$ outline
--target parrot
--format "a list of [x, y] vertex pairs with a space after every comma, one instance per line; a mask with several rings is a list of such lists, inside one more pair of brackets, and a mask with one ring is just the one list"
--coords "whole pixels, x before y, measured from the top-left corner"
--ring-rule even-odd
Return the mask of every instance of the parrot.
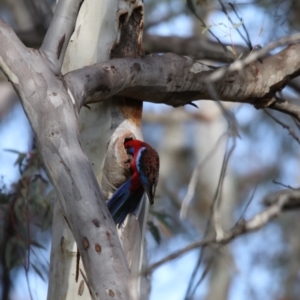
[[148, 197], [150, 204], [153, 205], [155, 193], [159, 175], [159, 157], [157, 152], [148, 144], [139, 140], [133, 139], [125, 140], [124, 145], [127, 155], [131, 158], [130, 165], [130, 178], [122, 184], [114, 193], [107, 203], [107, 206], [111, 214], [116, 225], [120, 228], [129, 213], [131, 215], [137, 213], [144, 194], [145, 192]]

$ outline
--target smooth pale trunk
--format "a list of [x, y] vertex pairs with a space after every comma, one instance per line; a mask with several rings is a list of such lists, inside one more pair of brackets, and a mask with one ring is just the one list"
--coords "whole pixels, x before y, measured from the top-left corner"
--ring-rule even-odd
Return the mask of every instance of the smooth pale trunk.
[[[140, 116], [136, 119], [132, 118], [132, 114], [125, 114], [121, 112], [119, 106], [114, 104], [108, 99], [105, 103], [92, 104], [89, 108], [83, 107], [79, 115], [81, 144], [89, 160], [98, 180], [99, 184], [103, 183], [101, 187], [107, 199], [113, 191], [109, 180], [102, 180], [113, 176], [120, 177], [120, 180], [125, 180], [122, 170], [122, 160], [124, 156], [119, 157], [117, 143], [119, 147], [123, 136], [131, 135], [142, 140]], [[84, 0], [78, 17], [75, 30], [69, 44], [62, 69], [63, 73], [88, 65], [109, 60], [111, 49], [120, 36], [120, 31], [118, 13], [119, 7], [123, 7], [130, 15], [132, 11], [141, 1], [139, 1], [133, 6], [124, 1], [112, 0], [101, 1], [93, 0]], [[77, 248], [72, 234], [63, 216], [60, 204], [56, 200], [55, 205], [55, 213], [53, 225], [53, 242], [51, 256], [51, 267], [48, 296], [48, 300], [57, 299], [90, 299], [90, 295], [81, 273], [79, 273], [79, 281], [75, 282]], [[148, 299], [149, 288], [145, 288], [141, 291], [141, 282], [138, 275], [142, 265], [144, 250], [145, 223], [147, 218], [148, 205], [145, 201], [138, 220], [132, 219], [129, 225], [119, 232], [124, 251], [134, 279], [130, 284], [131, 299], [140, 299], [139, 294], [143, 292], [142, 299]], [[109, 168], [117, 160], [118, 168], [113, 170]], [[106, 166], [104, 175], [101, 174], [104, 165]], [[84, 270], [81, 261], [79, 269]], [[107, 174], [110, 172], [122, 173], [120, 174]], [[64, 252], [60, 251], [63, 242]], [[104, 164], [104, 158], [108, 158]], [[123, 111], [127, 109], [123, 107]]]

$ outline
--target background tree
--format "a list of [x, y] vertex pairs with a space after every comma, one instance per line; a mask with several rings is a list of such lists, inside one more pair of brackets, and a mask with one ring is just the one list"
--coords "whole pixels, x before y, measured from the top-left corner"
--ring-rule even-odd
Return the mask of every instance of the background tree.
[[[185, 253], [189, 248], [202, 249], [194, 267], [187, 268], [192, 275], [191, 280], [185, 279], [186, 298], [228, 299], [239, 293], [238, 289], [246, 285], [243, 297], [260, 299], [267, 290], [271, 299], [297, 299], [298, 242], [296, 220], [291, 214], [281, 216], [278, 222], [273, 223], [251, 238], [242, 238], [227, 248], [222, 245], [243, 233], [259, 228], [285, 208], [297, 208], [298, 192], [290, 189], [265, 199], [270, 208], [261, 207], [261, 199], [282, 188], [271, 181], [275, 179], [293, 186], [298, 184], [297, 160], [299, 110], [297, 104], [298, 83], [296, 77], [299, 71], [298, 43], [278, 53], [278, 47], [297, 42], [299, 35], [289, 36], [297, 31], [296, 9], [286, 17], [285, 11], [298, 5], [293, 1], [259, 1], [249, 4], [220, 2], [188, 1], [188, 6], [198, 17], [186, 15], [187, 5], [176, 0], [163, 2], [145, 1], [146, 16], [144, 42], [144, 50], [161, 53], [170, 52], [188, 56], [196, 61], [172, 55], [150, 56], [134, 60], [117, 60], [69, 74], [65, 78], [78, 106], [97, 100], [105, 100], [98, 106], [102, 116], [95, 118], [99, 125], [85, 126], [97, 109], [95, 104], [88, 104], [90, 109], [83, 107], [87, 117], [82, 116], [81, 141], [88, 156], [99, 181], [100, 177], [97, 172], [100, 168], [110, 136], [123, 120], [114, 117], [127, 115], [127, 123], [140, 123], [131, 117], [130, 111], [140, 111], [140, 106], [133, 100], [106, 100], [113, 95], [179, 106], [198, 99], [218, 99], [235, 102], [249, 102], [257, 108], [270, 108], [282, 111], [287, 115], [253, 110], [252, 106], [235, 104], [228, 107], [217, 101], [210, 105], [200, 101], [198, 110], [177, 108], [171, 111], [164, 108], [161, 113], [146, 110], [144, 114], [146, 139], [159, 150], [162, 162], [159, 192], [148, 224], [154, 237], [161, 240], [159, 246], [163, 253], [167, 248], [190, 243], [198, 235], [200, 240], [178, 253]], [[101, 26], [101, 22], [93, 24], [92, 12], [97, 18], [99, 10], [93, 8], [87, 19], [73, 31], [83, 37], [91, 36], [93, 41], [71, 40], [76, 45], [67, 52], [63, 72], [117, 57], [140, 57], [138, 42], [132, 48], [126, 44], [129, 28], [136, 28], [142, 14], [140, 3], [133, 4], [131, 11], [117, 10], [116, 2], [108, 4], [107, 9], [101, 8], [113, 25], [116, 19], [121, 26]], [[32, 230], [33, 219], [7, 215], [2, 253], [3, 279], [6, 298], [9, 290], [7, 282], [9, 268], [23, 264], [26, 270], [33, 270], [42, 277], [43, 265], [32, 264], [28, 254], [43, 246], [37, 234], [38, 227]], [[53, 3], [33, 2], [16, 5], [11, 1], [2, 3], [3, 16], [14, 26], [18, 35], [26, 45], [39, 48], [50, 23]], [[33, 198], [24, 197], [19, 184], [3, 193], [3, 209], [18, 214], [18, 209], [24, 212], [29, 204], [38, 209], [35, 198], [43, 193], [47, 178], [38, 164], [24, 175], [32, 164], [21, 152], [17, 162], [23, 175], [20, 181], [29, 191], [33, 186], [30, 180], [38, 171], [37, 182], [40, 188], [31, 192]], [[162, 37], [153, 34], [163, 30], [171, 32], [167, 24], [177, 25], [187, 37]], [[8, 101], [1, 100], [1, 115], [5, 116], [17, 101], [7, 96]], [[247, 279], [238, 280], [235, 271], [244, 272], [251, 265], [253, 270]], [[228, 68], [214, 69], [211, 64], [230, 63], [237, 58], [241, 59]], [[106, 197], [112, 192], [105, 183], [111, 180], [105, 175], [101, 185]], [[69, 290], [78, 295], [84, 285], [81, 277], [77, 287], [72, 286]], [[1, 42], [5, 65], [9, 65], [6, 44]], [[260, 287], [251, 274], [265, 274]], [[106, 162], [113, 161], [118, 153], [113, 146], [108, 152], [112, 154]], [[275, 272], [279, 284], [276, 290], [273, 275], [271, 286], [268, 281]], [[16, 38], [10, 35], [9, 42], [21, 47]], [[7, 257], [13, 247], [19, 247], [15, 256]], [[131, 39], [139, 42], [140, 33], [138, 29]], [[19, 220], [21, 227], [11, 226], [10, 220]], [[104, 37], [109, 39], [112, 46], [103, 47]], [[265, 10], [267, 12], [258, 23], [258, 12]], [[109, 17], [108, 10], [113, 14], [120, 12], [117, 19]], [[85, 82], [83, 74], [92, 76], [91, 82]], [[114, 136], [118, 139], [124, 132], [122, 127]], [[206, 59], [209, 66], [200, 64], [197, 59]], [[30, 236], [25, 228], [23, 224], [30, 224]], [[155, 247], [150, 235], [150, 251]], [[85, 58], [85, 52], [98, 54]], [[44, 209], [50, 209], [49, 196]], [[36, 218], [41, 220], [41, 211], [37, 210]], [[89, 20], [98, 33], [90, 30]], [[232, 42], [238, 37], [241, 44], [237, 45]], [[258, 45], [270, 45], [260, 51]], [[106, 163], [105, 174], [112, 168]], [[250, 12], [255, 9], [255, 23]], [[265, 240], [274, 247], [264, 247]], [[285, 134], [281, 126], [287, 129], [290, 135]], [[28, 9], [18, 14], [20, 7]], [[73, 55], [80, 52], [80, 60]], [[252, 259], [254, 263], [246, 263], [246, 259]], [[126, 109], [128, 114], [117, 113]], [[246, 223], [242, 222], [243, 217], [250, 221]], [[70, 247], [69, 254], [77, 249]], [[40, 18], [30, 18], [32, 13]], [[15, 206], [18, 201], [25, 206]], [[107, 72], [111, 81], [106, 82]], [[41, 49], [47, 45], [47, 37]], [[118, 168], [114, 174], [122, 174]], [[158, 265], [150, 265], [151, 271]], [[71, 276], [70, 283], [76, 284]], [[81, 98], [81, 91], [87, 97]], [[205, 296], [201, 286], [206, 288]], [[85, 0], [80, 14], [84, 11]], [[66, 44], [63, 40], [63, 52]], [[60, 245], [61, 237], [56, 244]]]

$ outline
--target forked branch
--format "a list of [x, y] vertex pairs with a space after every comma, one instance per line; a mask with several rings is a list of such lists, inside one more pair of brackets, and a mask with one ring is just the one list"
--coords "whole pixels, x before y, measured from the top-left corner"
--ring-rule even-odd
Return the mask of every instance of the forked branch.
[[149, 267], [145, 272], [150, 273], [165, 263], [175, 259], [188, 252], [194, 249], [214, 244], [228, 244], [232, 240], [242, 235], [258, 230], [264, 226], [269, 222], [280, 215], [283, 211], [291, 209], [300, 208], [300, 190], [284, 190], [272, 195], [268, 196], [264, 201], [265, 204], [270, 206], [263, 211], [255, 215], [248, 221], [242, 220], [231, 230], [227, 232], [223, 235], [221, 239], [217, 239], [216, 237], [208, 237], [198, 241], [194, 242], [183, 248], [171, 254], [151, 265]]
[[49, 28], [44, 39], [42, 44], [40, 48], [41, 52], [45, 57], [48, 63], [50, 68], [56, 75], [60, 74], [61, 68], [64, 58], [65, 52], [71, 36], [74, 30], [77, 17], [81, 5], [84, 0], [60, 0], [57, 5]]

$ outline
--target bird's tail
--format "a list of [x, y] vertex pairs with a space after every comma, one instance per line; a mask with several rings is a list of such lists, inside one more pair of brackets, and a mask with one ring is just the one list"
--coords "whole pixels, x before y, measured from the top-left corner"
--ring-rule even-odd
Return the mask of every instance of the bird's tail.
[[130, 180], [128, 180], [122, 185], [118, 188], [111, 198], [107, 203], [108, 208], [112, 216], [115, 223], [119, 228], [125, 220], [128, 214], [133, 214], [137, 209], [143, 195], [143, 191], [141, 189], [141, 192], [134, 194], [136, 195], [131, 195], [130, 190], [130, 184], [131, 184]]

